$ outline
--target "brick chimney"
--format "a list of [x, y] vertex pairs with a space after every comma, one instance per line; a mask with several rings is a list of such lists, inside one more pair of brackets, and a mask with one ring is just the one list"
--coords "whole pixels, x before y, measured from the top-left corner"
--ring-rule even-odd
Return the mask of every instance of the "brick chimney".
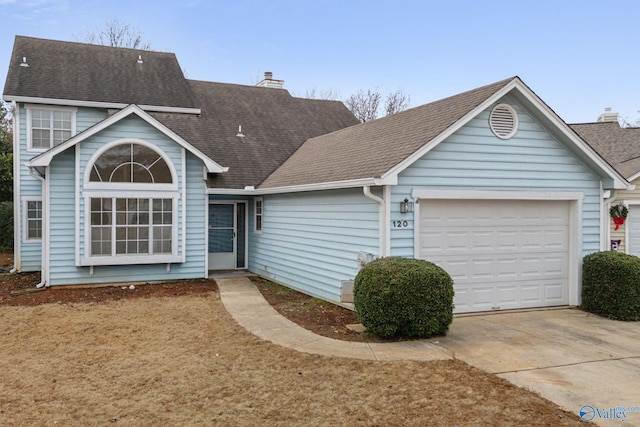
[[273, 79], [273, 73], [271, 72], [265, 72], [264, 75], [264, 79], [258, 83], [257, 84], [256, 86], [261, 87], [265, 87], [282, 89], [284, 86], [284, 80], [277, 80]]
[[608, 107], [604, 109], [604, 113], [603, 113], [598, 117], [597, 122], [618, 122], [619, 115], [620, 114], [611, 112], [611, 107]]

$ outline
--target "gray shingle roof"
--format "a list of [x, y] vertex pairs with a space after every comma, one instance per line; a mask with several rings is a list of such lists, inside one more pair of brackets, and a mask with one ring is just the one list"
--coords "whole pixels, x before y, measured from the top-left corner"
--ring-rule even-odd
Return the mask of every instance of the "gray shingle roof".
[[[147, 51], [50, 40], [20, 36], [16, 36], [9, 69], [4, 90], [4, 96], [15, 96], [114, 103], [187, 108], [195, 108], [189, 86], [173, 53]], [[29, 67], [19, 66], [25, 57]], [[144, 63], [138, 64], [139, 55]]]
[[465, 115], [517, 77], [514, 77], [389, 116], [311, 139], [306, 142], [280, 167], [261, 184], [260, 188], [268, 188], [342, 181], [380, 177], [442, 133]]
[[640, 128], [623, 128], [616, 122], [598, 122], [596, 123], [569, 124], [569, 126], [610, 164], [620, 172], [624, 177], [629, 178], [640, 172]]
[[[188, 80], [184, 76], [174, 54], [170, 53], [118, 48], [17, 36], [15, 42], [4, 92], [5, 96], [51, 99], [179, 108], [200, 109], [201, 115], [164, 112], [161, 108], [150, 114], [219, 164], [230, 168], [227, 173], [210, 176], [208, 183], [210, 187], [239, 189], [248, 186], [257, 186], [307, 139], [359, 123], [341, 102], [294, 98], [286, 90]], [[238, 126], [242, 126], [245, 139], [237, 138]], [[24, 56], [29, 66], [21, 67]], [[138, 63], [139, 54], [143, 63]]]
[[[188, 81], [196, 103], [202, 112], [200, 116], [181, 114], [151, 113], [161, 122], [222, 166], [229, 167], [229, 172], [217, 175], [210, 175], [207, 186], [218, 188], [243, 188], [247, 186], [257, 186], [284, 161], [307, 139], [359, 123], [342, 102], [296, 98], [291, 96], [287, 90], [260, 87], [198, 81]], [[236, 137], [240, 125], [245, 138]]]

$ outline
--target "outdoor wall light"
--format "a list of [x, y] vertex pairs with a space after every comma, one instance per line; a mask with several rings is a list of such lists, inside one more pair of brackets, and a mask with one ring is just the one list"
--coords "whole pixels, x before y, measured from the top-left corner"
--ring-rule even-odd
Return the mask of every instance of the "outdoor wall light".
[[404, 200], [400, 202], [400, 213], [404, 214], [412, 211], [412, 204], [406, 197]]

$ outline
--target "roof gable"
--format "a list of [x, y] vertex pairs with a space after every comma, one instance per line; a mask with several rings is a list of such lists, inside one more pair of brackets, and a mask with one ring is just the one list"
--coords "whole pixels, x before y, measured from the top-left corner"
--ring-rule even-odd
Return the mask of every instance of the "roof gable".
[[39, 167], [48, 166], [53, 158], [60, 153], [105, 129], [117, 122], [131, 115], [137, 116], [161, 132], [166, 136], [193, 154], [204, 162], [206, 168], [209, 173], [220, 173], [228, 171], [228, 168], [220, 165], [196, 148], [137, 106], [131, 105], [126, 108], [121, 110], [99, 123], [76, 135], [65, 142], [35, 157], [27, 162], [27, 166], [34, 167]]
[[260, 185], [261, 189], [284, 187], [291, 189], [323, 183], [335, 183], [337, 187], [344, 186], [346, 182], [368, 180], [372, 185], [396, 184], [398, 174], [439, 144], [481, 112], [508, 94], [529, 109], [534, 111], [535, 118], [553, 131], [554, 136], [561, 139], [569, 148], [571, 152], [608, 181], [606, 185], [616, 188], [626, 188], [628, 184], [622, 177], [582, 140], [541, 100], [517, 76], [457, 95], [379, 119], [306, 141], [289, 159]]
[[603, 122], [591, 123], [571, 124], [570, 127], [579, 135], [595, 150], [624, 176], [631, 181], [637, 178], [640, 173], [640, 128], [622, 128], [617, 121], [613, 122]]
[[123, 108], [131, 103], [151, 110], [177, 108], [187, 111], [198, 112], [188, 84], [173, 53], [130, 49], [16, 36], [4, 90], [4, 99], [25, 102], [41, 102], [53, 104], [65, 104], [97, 106]]

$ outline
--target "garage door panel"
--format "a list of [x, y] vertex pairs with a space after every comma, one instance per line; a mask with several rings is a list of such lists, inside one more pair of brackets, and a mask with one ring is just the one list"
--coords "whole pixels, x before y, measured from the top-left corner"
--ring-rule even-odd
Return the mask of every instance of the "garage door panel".
[[419, 257], [433, 262], [443, 267], [454, 279], [456, 312], [466, 312], [510, 308], [568, 304], [569, 227], [569, 203], [564, 201], [524, 201], [502, 200], [485, 201], [463, 200], [440, 200], [435, 203], [421, 202], [419, 224]]
[[530, 230], [504, 231], [496, 230], [488, 231], [480, 230], [456, 231], [424, 232], [420, 233], [421, 244], [420, 251], [420, 256], [436, 253], [456, 251], [463, 253], [471, 253], [479, 251], [498, 252], [502, 251], [506, 253], [514, 251], [524, 252], [539, 251], [566, 250], [568, 239], [568, 230], [553, 230]]

